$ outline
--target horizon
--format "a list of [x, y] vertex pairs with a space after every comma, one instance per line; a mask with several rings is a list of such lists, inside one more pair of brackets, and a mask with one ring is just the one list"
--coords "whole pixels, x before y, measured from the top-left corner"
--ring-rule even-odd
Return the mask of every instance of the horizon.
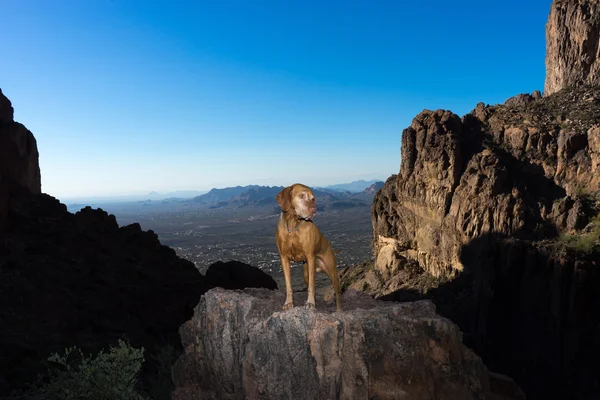
[[[260, 184], [252, 183], [241, 185], [224, 185], [207, 189], [202, 189], [198, 190], [192, 189], [187, 190], [136, 192], [116, 194], [82, 196], [64, 197], [62, 200], [71, 204], [70, 205], [82, 203], [96, 203], [103, 202], [107, 203], [118, 202], [136, 202], [148, 200], [155, 201], [160, 201], [171, 197], [185, 199], [193, 198], [211, 192], [209, 191], [238, 187], [245, 187], [254, 185], [262, 187], [285, 187], [297, 182], [292, 182], [285, 184]], [[306, 185], [312, 188], [328, 189], [330, 186], [345, 185], [360, 182], [370, 182], [370, 184], [377, 182], [385, 182], [386, 178], [382, 179], [375, 178], [371, 179], [359, 179], [351, 181], [338, 182], [322, 185]], [[176, 193], [193, 193], [193, 195], [185, 195], [180, 197], [174, 196], [170, 196]]]
[[0, 87], [13, 104], [15, 119], [33, 132], [38, 144], [43, 191], [60, 199], [117, 196], [139, 193], [184, 191], [256, 184], [283, 186], [302, 181], [311, 186], [324, 186], [366, 179], [385, 180], [400, 169], [401, 133], [421, 110], [448, 109], [461, 116], [474, 109], [477, 103], [498, 104], [515, 95], [544, 89], [545, 28], [551, 0], [527, 2], [500, 0], [486, 2], [458, 1], [451, 4], [439, 1], [320, 2], [231, 2], [141, 2], [100, 0], [84, 2], [60, 1], [55, 2], [10, 0], [3, 3], [5, 22], [0, 29], [7, 40], [3, 54], [7, 62], [0, 64]]

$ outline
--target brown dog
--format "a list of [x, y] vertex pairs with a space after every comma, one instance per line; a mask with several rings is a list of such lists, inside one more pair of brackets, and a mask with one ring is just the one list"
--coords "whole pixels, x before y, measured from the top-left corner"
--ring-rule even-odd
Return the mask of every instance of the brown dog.
[[291, 261], [304, 262], [304, 280], [308, 290], [308, 296], [305, 307], [309, 309], [315, 309], [315, 273], [322, 270], [329, 276], [335, 292], [337, 311], [341, 311], [339, 275], [336, 266], [336, 258], [329, 242], [312, 221], [316, 213], [316, 202], [314, 194], [310, 188], [302, 184], [295, 184], [285, 188], [277, 194], [276, 199], [282, 210], [277, 226], [276, 237], [276, 242], [280, 255], [286, 287], [286, 300], [283, 306], [283, 310], [290, 310], [293, 306], [291, 279]]

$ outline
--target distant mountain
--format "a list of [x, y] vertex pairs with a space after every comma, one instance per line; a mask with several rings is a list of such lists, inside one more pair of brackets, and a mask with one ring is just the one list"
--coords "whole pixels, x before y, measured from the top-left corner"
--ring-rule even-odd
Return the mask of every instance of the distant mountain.
[[323, 187], [322, 189], [327, 189], [337, 191], [347, 191], [352, 193], [356, 193], [361, 192], [378, 181], [374, 179], [375, 180], [359, 180], [348, 183], [336, 184]]
[[[277, 206], [275, 197], [280, 191], [284, 189], [284, 186], [269, 186], [250, 185], [246, 186], [227, 187], [220, 189], [214, 188], [207, 193], [196, 197], [191, 200], [195, 203], [203, 204], [215, 209], [220, 208], [234, 207], [235, 208], [253, 206]], [[318, 188], [313, 188], [313, 192], [317, 198], [318, 208], [320, 210], [342, 209], [351, 207], [366, 206], [371, 203], [374, 192], [367, 192], [363, 191], [354, 193], [340, 189]], [[379, 181], [375, 181], [371, 186], [375, 185]]]
[[383, 187], [385, 183], [382, 181], [377, 181], [371, 185], [363, 190], [363, 193], [368, 193], [366, 194], [374, 195], [377, 191]]
[[251, 189], [256, 189], [262, 187], [257, 185], [251, 185], [241, 187], [243, 186], [228, 187], [220, 189], [214, 188], [207, 193], [193, 198], [192, 201], [196, 203], [206, 204], [210, 204], [217, 203], [222, 201], [229, 200]]
[[[189, 199], [202, 194], [206, 193], [206, 191], [200, 191], [191, 190], [187, 191], [176, 191], [161, 193], [154, 191], [144, 194], [118, 195], [91, 196], [69, 197], [60, 200], [64, 202], [71, 208], [80, 205], [83, 207], [88, 206], [96, 207], [100, 204], [134, 202], [151, 200], [153, 201], [164, 200], [168, 200], [172, 201], [180, 199]], [[80, 206], [77, 210], [81, 208]]]

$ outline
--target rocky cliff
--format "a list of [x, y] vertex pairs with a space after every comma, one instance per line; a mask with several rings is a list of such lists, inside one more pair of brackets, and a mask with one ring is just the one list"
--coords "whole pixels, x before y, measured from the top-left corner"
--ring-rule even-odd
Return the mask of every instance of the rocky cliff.
[[489, 373], [479, 358], [461, 343], [461, 333], [454, 323], [436, 314], [434, 305], [428, 301], [401, 304], [376, 301], [355, 291], [347, 291], [343, 297], [344, 312], [336, 313], [334, 304], [316, 311], [298, 307], [286, 312], [280, 311], [285, 298], [284, 292], [261, 289], [249, 289], [239, 292], [214, 289], [205, 294], [195, 310], [194, 317], [180, 329], [185, 352], [173, 369], [175, 385], [173, 400], [241, 399], [464, 399], [524, 399], [521, 390], [508, 378]]
[[[600, 284], [598, 246], [600, 242], [599, 193], [600, 89], [583, 86], [564, 90], [547, 97], [523, 95], [496, 106], [479, 105], [462, 119], [448, 111], [425, 111], [417, 116], [402, 137], [402, 163], [400, 173], [389, 178], [384, 188], [377, 193], [372, 207], [375, 262], [369, 285], [390, 299], [402, 299], [392, 293], [414, 289], [410, 266], [412, 261], [438, 281], [469, 277], [467, 307], [459, 302], [445, 314], [460, 324], [468, 344], [478, 351], [488, 366], [513, 377], [534, 398], [563, 394], [561, 388], [586, 398], [590, 391], [597, 393], [598, 369], [591, 360], [598, 355], [600, 346], [598, 306], [600, 295], [596, 289]], [[464, 285], [456, 285], [463, 294]]]
[[[191, 262], [179, 258], [171, 248], [161, 245], [155, 232], [142, 230], [139, 224], [119, 227], [115, 217], [100, 209], [85, 208], [75, 214], [69, 213], [64, 204], [41, 191], [37, 146], [33, 134], [22, 125], [14, 121], [12, 104], [0, 94], [0, 397], [31, 382], [38, 373], [46, 371], [46, 360], [49, 355], [71, 346], [79, 346], [86, 354], [93, 353], [124, 338], [136, 347], [145, 346], [148, 361], [165, 345], [177, 346], [179, 342], [178, 328], [190, 318], [202, 294], [210, 287], [221, 286], [230, 288], [257, 287], [277, 287], [272, 279], [257, 269], [241, 263], [219, 263], [208, 268], [209, 278], [202, 276]], [[150, 390], [155, 381], [157, 365], [147, 361], [142, 378], [144, 390]]]
[[550, 13], [546, 28], [547, 51], [546, 56], [546, 77], [544, 95], [549, 95], [558, 91], [563, 88], [577, 85], [583, 83], [600, 85], [600, 0], [555, 0], [552, 4]]
[[0, 90], [0, 207], [0, 237], [6, 226], [6, 212], [11, 193], [22, 192], [41, 193], [41, 182], [38, 156], [37, 143], [32, 133], [20, 123], [14, 121], [14, 110], [10, 101]]
[[[481, 103], [462, 118], [448, 110], [422, 111], [402, 133], [401, 165], [399, 173], [390, 177], [375, 197], [372, 207], [374, 264], [346, 271], [344, 284], [390, 300], [433, 298], [442, 314], [452, 318], [465, 333], [465, 342], [482, 356], [487, 366], [514, 377], [531, 398], [589, 398], [600, 395], [600, 370], [595, 361], [600, 355], [600, 293], [597, 289], [600, 285], [600, 139], [600, 86], [587, 53], [565, 53], [564, 49], [585, 49], [595, 41], [597, 47], [599, 33], [597, 1], [554, 1], [547, 29], [563, 33], [563, 50], [556, 50], [552, 41], [548, 43], [548, 69], [570, 60], [560, 84], [543, 97], [537, 92], [515, 96], [503, 104], [491, 106]], [[574, 86], [568, 76], [586, 76]], [[557, 79], [555, 72], [549, 73], [547, 82]]]
[[385, 256], [393, 249], [409, 259], [414, 259], [432, 275], [443, 277], [453, 276], [464, 269], [460, 256], [461, 247], [482, 234], [489, 233], [532, 238], [554, 237], [557, 232], [571, 233], [586, 226], [595, 208], [600, 188], [600, 106], [600, 88], [581, 87], [574, 89], [566, 89], [550, 97], [526, 96], [510, 99], [504, 105], [486, 106], [481, 103], [470, 113], [461, 118], [452, 112], [443, 110], [421, 112], [402, 134], [402, 162], [400, 173], [389, 178], [384, 187], [377, 193], [372, 207], [375, 252], [381, 269], [394, 268]]

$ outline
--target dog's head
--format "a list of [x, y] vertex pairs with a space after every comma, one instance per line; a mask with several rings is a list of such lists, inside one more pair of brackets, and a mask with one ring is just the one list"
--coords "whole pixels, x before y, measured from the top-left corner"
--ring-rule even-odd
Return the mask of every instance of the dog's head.
[[315, 197], [312, 191], [308, 186], [301, 184], [294, 184], [285, 188], [279, 193], [276, 195], [276, 199], [283, 212], [293, 211], [296, 214], [301, 218], [306, 219], [313, 219], [317, 210]]

